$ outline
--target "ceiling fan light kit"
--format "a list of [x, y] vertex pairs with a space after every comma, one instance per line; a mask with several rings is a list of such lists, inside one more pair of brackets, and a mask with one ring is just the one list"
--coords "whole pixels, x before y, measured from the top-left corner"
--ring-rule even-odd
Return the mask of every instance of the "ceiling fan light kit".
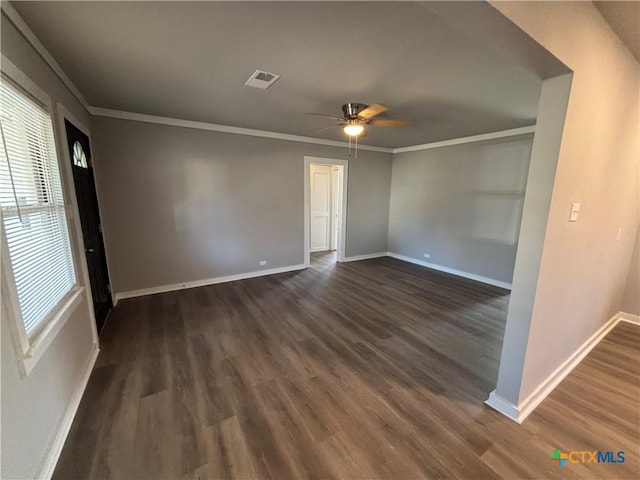
[[355, 123], [349, 123], [343, 127], [343, 131], [348, 135], [351, 137], [356, 137], [361, 134], [362, 134], [364, 130], [364, 126], [362, 124], [353, 122]]
[[344, 132], [349, 138], [349, 156], [351, 148], [351, 141], [354, 137], [356, 146], [355, 157], [357, 157], [357, 143], [358, 137], [364, 133], [366, 126], [371, 125], [398, 127], [408, 126], [409, 122], [403, 120], [389, 119], [390, 118], [378, 119], [373, 118], [389, 110], [387, 106], [380, 104], [365, 105], [367, 104], [352, 102], [342, 105], [343, 118], [322, 114], [311, 114], [317, 116], [334, 119], [340, 122], [335, 126], [342, 126]]
[[362, 134], [366, 126], [372, 125], [390, 127], [401, 127], [408, 126], [411, 122], [401, 120], [385, 118], [381, 119], [376, 119], [377, 116], [387, 111], [388, 107], [381, 104], [375, 104], [369, 105], [353, 102], [342, 105], [343, 117], [314, 113], [310, 114], [339, 121], [336, 126], [342, 126], [345, 133], [350, 136], [357, 136]]

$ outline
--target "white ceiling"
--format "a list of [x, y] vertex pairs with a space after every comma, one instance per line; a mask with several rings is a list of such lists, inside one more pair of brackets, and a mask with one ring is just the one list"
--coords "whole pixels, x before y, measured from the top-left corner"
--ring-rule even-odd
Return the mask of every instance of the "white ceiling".
[[[338, 115], [343, 102], [384, 103], [390, 107], [389, 116], [412, 120], [412, 127], [399, 129], [371, 127], [362, 143], [378, 146], [400, 147], [525, 126], [535, 123], [541, 81], [537, 75], [451, 27], [429, 8], [429, 3], [396, 2], [13, 2], [13, 5], [92, 106], [343, 141], [344, 137], [339, 129], [320, 131], [332, 121], [305, 115], [306, 111]], [[257, 67], [283, 76], [267, 91], [243, 85]]]
[[640, 62], [640, 2], [636, 0], [634, 1], [612, 1], [595, 1], [593, 2], [602, 15], [625, 45], [628, 47], [636, 59]]

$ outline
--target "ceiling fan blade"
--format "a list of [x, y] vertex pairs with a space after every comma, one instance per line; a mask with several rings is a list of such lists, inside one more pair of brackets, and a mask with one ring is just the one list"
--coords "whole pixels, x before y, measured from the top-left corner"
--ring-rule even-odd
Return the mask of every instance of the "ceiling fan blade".
[[342, 128], [344, 124], [337, 124], [329, 126], [316, 130], [317, 133], [325, 131], [330, 129], [337, 128]]
[[358, 117], [365, 119], [370, 119], [388, 110], [387, 106], [380, 104], [374, 104], [369, 106], [360, 112], [358, 113]]
[[309, 113], [306, 113], [306, 115], [318, 116], [319, 117], [328, 118], [341, 121], [344, 121], [344, 118], [342, 117], [335, 116], [317, 113], [311, 113], [313, 112]]
[[369, 124], [378, 126], [401, 127], [406, 127], [411, 125], [411, 122], [406, 120], [392, 119], [372, 119]]

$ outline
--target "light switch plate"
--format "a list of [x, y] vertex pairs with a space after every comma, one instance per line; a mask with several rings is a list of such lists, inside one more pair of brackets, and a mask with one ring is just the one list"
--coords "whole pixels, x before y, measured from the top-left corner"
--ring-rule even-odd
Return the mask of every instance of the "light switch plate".
[[572, 203], [571, 205], [571, 209], [570, 213], [569, 222], [575, 222], [577, 221], [580, 210], [580, 203]]

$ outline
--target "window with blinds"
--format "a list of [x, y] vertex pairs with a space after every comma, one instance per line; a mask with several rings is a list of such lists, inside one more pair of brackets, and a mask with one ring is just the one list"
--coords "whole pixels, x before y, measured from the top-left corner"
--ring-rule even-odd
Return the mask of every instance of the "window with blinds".
[[0, 207], [10, 262], [10, 270], [14, 280], [22, 319], [27, 336], [32, 338], [47, 323], [73, 288], [76, 282], [68, 232], [62, 188], [55, 147], [51, 117], [45, 108], [19, 88], [2, 78], [0, 86]]

